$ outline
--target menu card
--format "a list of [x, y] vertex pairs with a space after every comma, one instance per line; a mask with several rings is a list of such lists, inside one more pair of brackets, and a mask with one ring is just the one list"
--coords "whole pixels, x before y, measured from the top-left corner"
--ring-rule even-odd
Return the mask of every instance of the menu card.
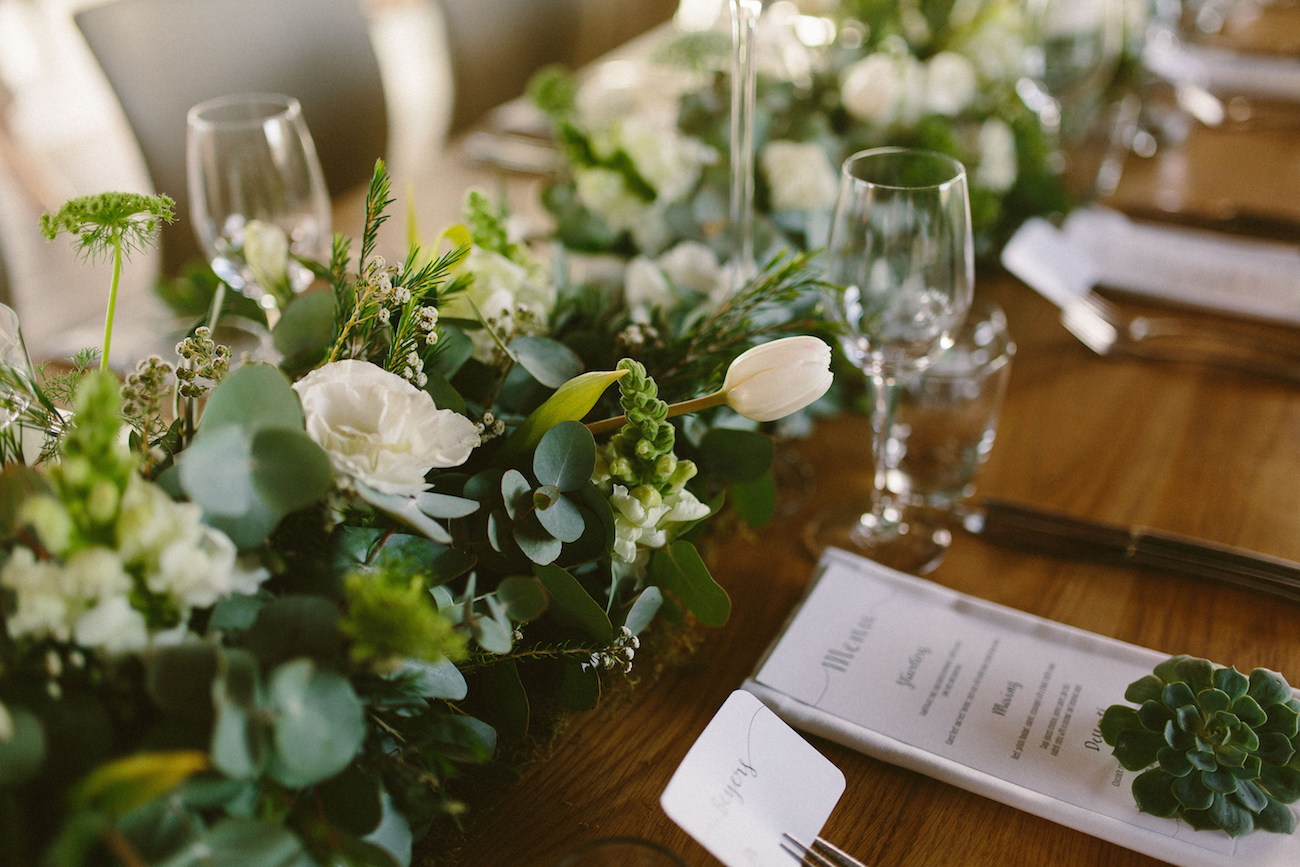
[[1262, 867], [1300, 864], [1300, 837], [1258, 832], [1235, 840], [1220, 831], [1196, 831], [1181, 822], [1139, 813], [1130, 791], [1131, 777], [1115, 760], [1097, 728], [1107, 706], [1124, 702], [1124, 689], [1170, 655], [1107, 638], [952, 591], [934, 583], [900, 573], [833, 548], [826, 553], [810, 591], [745, 686], [794, 727], [1154, 857], [1188, 867], [1247, 864]]

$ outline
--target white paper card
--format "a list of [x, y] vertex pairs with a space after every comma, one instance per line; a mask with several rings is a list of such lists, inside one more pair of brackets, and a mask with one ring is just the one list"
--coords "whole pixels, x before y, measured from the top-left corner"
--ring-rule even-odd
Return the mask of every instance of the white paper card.
[[1195, 831], [1183, 823], [1139, 813], [1131, 796], [1131, 774], [1118, 765], [1096, 728], [1108, 705], [1123, 702], [1124, 689], [1168, 656], [971, 597], [839, 551], [829, 551], [814, 586], [747, 686], [798, 728], [1178, 865], [1300, 865], [1300, 837], [1260, 832], [1235, 840], [1220, 832]]
[[794, 860], [781, 846], [783, 832], [807, 843], [817, 836], [846, 787], [842, 772], [749, 692], [733, 692], [688, 752], [661, 796], [661, 806], [669, 817], [728, 867], [790, 867]]

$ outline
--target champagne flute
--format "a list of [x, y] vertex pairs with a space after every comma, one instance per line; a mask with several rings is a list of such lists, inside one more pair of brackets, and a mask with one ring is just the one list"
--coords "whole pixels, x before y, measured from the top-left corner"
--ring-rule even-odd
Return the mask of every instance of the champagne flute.
[[[313, 274], [303, 259], [328, 260], [331, 243], [330, 201], [318, 158], [298, 100], [281, 94], [252, 93], [219, 97], [194, 106], [187, 115], [187, 167], [191, 214], [198, 239], [221, 281], [258, 302], [273, 327], [280, 311], [312, 282]], [[214, 303], [213, 320], [220, 311], [220, 298]]]
[[874, 473], [869, 504], [851, 502], [818, 517], [806, 529], [805, 540], [815, 553], [829, 544], [855, 552], [894, 568], [919, 574], [938, 564], [951, 537], [936, 517], [908, 505], [888, 489], [894, 391], [899, 378], [927, 367], [950, 344], [972, 301], [974, 262], [966, 172], [960, 161], [936, 152], [903, 148], [880, 148], [856, 153], [844, 162], [827, 251], [827, 312], [839, 329], [841, 344], [849, 361], [864, 371], [871, 383]]

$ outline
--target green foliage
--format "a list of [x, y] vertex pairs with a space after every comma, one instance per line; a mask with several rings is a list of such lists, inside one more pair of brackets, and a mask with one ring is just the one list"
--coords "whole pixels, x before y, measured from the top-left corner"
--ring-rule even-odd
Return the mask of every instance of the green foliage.
[[175, 201], [166, 196], [151, 196], [133, 193], [112, 192], [75, 198], [65, 203], [55, 213], [41, 215], [41, 230], [48, 240], [53, 240], [60, 234], [76, 235], [80, 252], [91, 258], [113, 252], [118, 245], [125, 251], [138, 251], [151, 245], [161, 224], [173, 222]]
[[1149, 675], [1129, 685], [1124, 697], [1139, 706], [1112, 705], [1101, 719], [1101, 734], [1125, 769], [1141, 772], [1131, 786], [1139, 809], [1157, 816], [1181, 818], [1196, 829], [1220, 829], [1236, 838], [1257, 829], [1289, 834], [1297, 824], [1294, 812], [1286, 806], [1300, 799], [1300, 701], [1279, 674], [1257, 667], [1248, 677], [1231, 668], [1214, 667], [1208, 660], [1184, 655], [1163, 662]]

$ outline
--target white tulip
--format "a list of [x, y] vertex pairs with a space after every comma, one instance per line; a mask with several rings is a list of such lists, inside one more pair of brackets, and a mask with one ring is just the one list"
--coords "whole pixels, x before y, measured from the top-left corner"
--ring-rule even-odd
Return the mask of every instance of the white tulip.
[[831, 350], [826, 343], [812, 336], [795, 336], [776, 340], [753, 347], [736, 358], [729, 367], [722, 389], [727, 405], [745, 417], [758, 422], [774, 421], [806, 407], [824, 395], [831, 385], [833, 376], [830, 370]]
[[479, 443], [479, 433], [470, 419], [450, 410], [437, 408], [431, 396], [402, 378], [370, 362], [345, 360], [323, 365], [294, 384], [303, 405], [308, 435], [328, 453], [335, 470], [386, 494], [412, 495], [428, 488], [423, 477], [432, 469], [459, 466]]

